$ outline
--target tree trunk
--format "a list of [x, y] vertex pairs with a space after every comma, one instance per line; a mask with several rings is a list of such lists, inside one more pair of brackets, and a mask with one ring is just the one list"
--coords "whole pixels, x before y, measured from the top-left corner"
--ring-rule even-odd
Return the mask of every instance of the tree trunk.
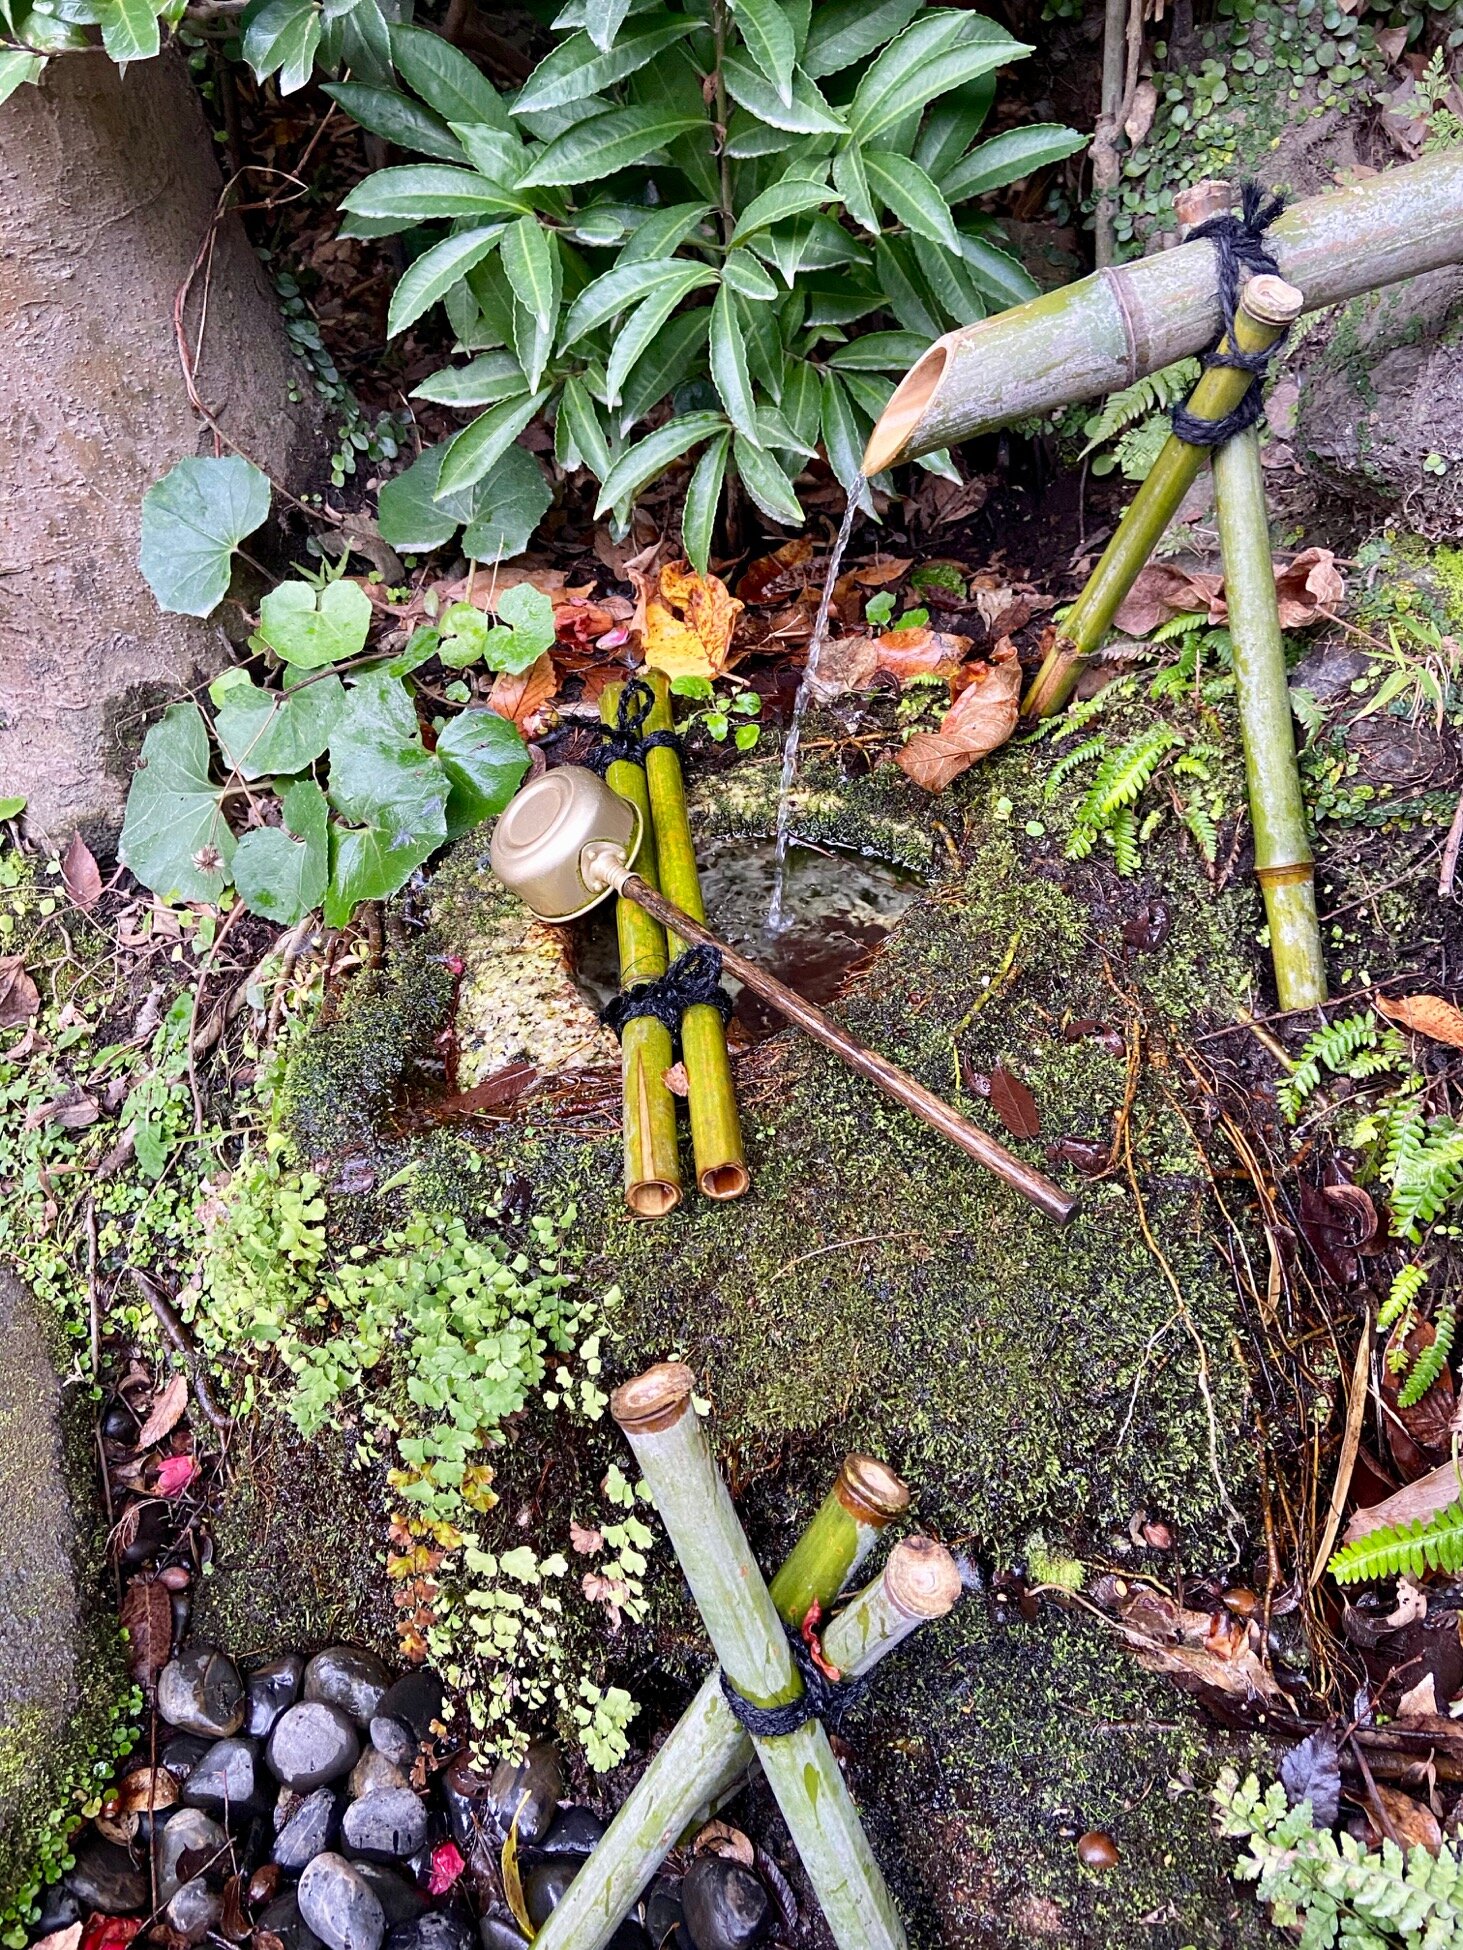
[[[174, 332], [173, 301], [210, 229], [222, 185], [209, 134], [182, 58], [172, 51], [120, 73], [101, 52], [54, 59], [38, 87], [22, 87], [0, 111], [0, 332], [7, 372], [0, 418], [0, 795], [26, 793], [32, 833], [55, 842], [80, 824], [95, 830], [116, 821], [148, 708], [201, 682], [223, 662], [228, 648], [219, 623], [161, 614], [136, 566], [143, 492], [180, 457], [214, 450], [212, 435], [190, 404]], [[198, 393], [241, 449], [278, 481], [305, 457], [311, 424], [309, 375], [291, 353], [271, 290], [236, 216], [219, 223], [211, 258], [195, 283], [191, 341], [205, 287], [207, 327], [197, 375]]]

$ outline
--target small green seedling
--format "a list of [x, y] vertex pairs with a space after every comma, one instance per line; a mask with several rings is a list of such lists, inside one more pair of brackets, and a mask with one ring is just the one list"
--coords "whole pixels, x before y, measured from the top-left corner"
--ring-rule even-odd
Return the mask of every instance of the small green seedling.
[[688, 732], [699, 725], [718, 743], [725, 742], [730, 732], [736, 749], [747, 752], [755, 747], [760, 737], [760, 725], [749, 721], [760, 716], [762, 700], [759, 694], [748, 689], [725, 697], [719, 695], [709, 680], [693, 674], [672, 678], [670, 687], [673, 694], [703, 702], [707, 708], [692, 713], [682, 726]]

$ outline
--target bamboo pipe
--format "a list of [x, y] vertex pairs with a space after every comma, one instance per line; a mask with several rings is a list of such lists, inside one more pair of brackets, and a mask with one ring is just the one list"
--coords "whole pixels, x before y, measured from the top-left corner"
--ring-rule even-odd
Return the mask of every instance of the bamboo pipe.
[[1326, 1000], [1327, 986], [1305, 809], [1296, 753], [1257, 430], [1252, 429], [1217, 448], [1213, 460], [1217, 515], [1258, 878], [1265, 902], [1280, 1008], [1289, 1011], [1317, 1006]]
[[[942, 337], [923, 355], [896, 390], [872, 431], [861, 465], [864, 476], [1012, 422], [1109, 393], [1211, 344], [1221, 328], [1213, 246], [1197, 239], [1151, 257], [1116, 266]], [[1265, 233], [1282, 276], [1305, 292], [1306, 309], [1315, 310], [1403, 278], [1463, 260], [1463, 151], [1452, 149], [1293, 205]]]
[[[725, 1701], [716, 1668], [658, 1751], [536, 1939], [537, 1950], [603, 1950], [663, 1861], [698, 1815], [721, 1802], [754, 1759], [752, 1744]], [[799, 1625], [813, 1602], [830, 1605], [872, 1547], [886, 1524], [907, 1509], [909, 1490], [886, 1466], [869, 1457], [847, 1457], [834, 1486], [769, 1589], [774, 1604], [786, 1624]], [[935, 1616], [938, 1596], [909, 1596], [918, 1579], [907, 1549], [914, 1539], [896, 1547], [883, 1576], [838, 1616], [823, 1639], [827, 1656], [853, 1676], [868, 1670], [926, 1616]], [[892, 1573], [897, 1604], [886, 1613], [871, 1596], [889, 1585]], [[910, 1576], [893, 1568], [902, 1551]], [[926, 1572], [921, 1590], [932, 1585]]]
[[[685, 1068], [694, 1160], [699, 1188], [706, 1197], [724, 1202], [744, 1195], [750, 1184], [722, 1015], [713, 1004], [694, 1004], [682, 1014], [681, 1044]], [[645, 770], [653, 822], [659, 884], [668, 897], [702, 923], [706, 917], [688, 817], [680, 756], [675, 747], [653, 746], [645, 752]], [[645, 724], [646, 732], [674, 729], [668, 677], [658, 670], [643, 673], [656, 698]], [[684, 944], [674, 935], [667, 943], [672, 960], [681, 952]]]
[[[663, 1079], [674, 1061], [670, 1031], [656, 1018], [644, 1016], [626, 1022], [621, 1038], [625, 1199], [630, 1211], [639, 1218], [664, 1217], [681, 1203], [681, 1174], [674, 1097]], [[664, 975], [667, 965], [667, 944], [662, 926], [642, 908], [622, 899], [615, 906], [622, 989]], [[606, 784], [638, 808], [644, 836], [637, 858], [642, 877], [656, 884], [656, 854], [646, 778], [641, 768], [629, 760], [616, 760], [607, 769]], [[601, 720], [613, 726], [623, 685], [608, 685], [601, 698]]]
[[[1039, 718], [1053, 715], [1065, 706], [1090, 656], [1100, 647], [1114, 616], [1175, 515], [1212, 450], [1183, 441], [1175, 434], [1168, 437], [1147, 478], [1140, 484], [1113, 537], [1066, 617], [1023, 701], [1022, 714]], [[1236, 311], [1233, 338], [1239, 350], [1249, 355], [1270, 349], [1300, 314], [1305, 302], [1302, 293], [1276, 276], [1260, 274], [1244, 284]], [[1189, 411], [1202, 418], [1221, 419], [1237, 406], [1256, 379], [1238, 367], [1210, 366], [1201, 376], [1187, 402]], [[1221, 347], [1229, 349], [1232, 341], [1226, 336]]]
[[725, 943], [650, 886], [642, 874], [631, 869], [621, 848], [611, 842], [592, 842], [582, 849], [580, 870], [586, 884], [613, 888], [623, 902], [634, 902], [670, 930], [689, 941], [717, 949], [727, 970], [810, 1036], [836, 1053], [845, 1063], [1059, 1223], [1064, 1224], [1074, 1216], [1080, 1201], [1022, 1160], [893, 1063], [862, 1045], [831, 1017]]
[[[692, 1401], [693, 1372], [680, 1364], [659, 1364], [616, 1390], [610, 1407], [647, 1481], [723, 1670], [744, 1698], [768, 1708], [798, 1700], [803, 1686], [784, 1637], [781, 1620], [753, 1557]], [[751, 1740], [838, 1950], [907, 1950], [905, 1933], [876, 1863], [823, 1727], [815, 1719], [784, 1736]]]

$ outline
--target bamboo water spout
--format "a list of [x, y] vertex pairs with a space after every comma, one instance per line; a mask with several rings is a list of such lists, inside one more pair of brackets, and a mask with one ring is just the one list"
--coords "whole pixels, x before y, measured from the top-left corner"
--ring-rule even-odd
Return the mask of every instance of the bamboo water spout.
[[[866, 475], [1009, 423], [1112, 392], [1212, 343], [1221, 327], [1212, 245], [1198, 240], [1094, 275], [940, 338], [904, 377], [873, 430], [861, 464]], [[1307, 310], [1315, 310], [1409, 276], [1463, 261], [1463, 152], [1453, 149], [1291, 206], [1268, 230], [1265, 238], [1283, 277], [1304, 291]]]

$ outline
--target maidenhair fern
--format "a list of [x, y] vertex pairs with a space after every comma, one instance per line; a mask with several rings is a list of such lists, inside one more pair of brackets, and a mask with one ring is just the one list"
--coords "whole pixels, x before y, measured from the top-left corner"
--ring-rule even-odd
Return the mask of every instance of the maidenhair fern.
[[1403, 1410], [1419, 1403], [1443, 1372], [1456, 1332], [1457, 1314], [1456, 1305], [1446, 1304], [1439, 1307], [1433, 1322], [1435, 1338], [1432, 1343], [1418, 1352], [1406, 1380], [1398, 1394], [1397, 1405]]
[[1335, 1551], [1327, 1568], [1341, 1585], [1362, 1582], [1405, 1573], [1420, 1578], [1433, 1569], [1450, 1575], [1463, 1569], [1463, 1500], [1456, 1501], [1434, 1515], [1372, 1531]]

